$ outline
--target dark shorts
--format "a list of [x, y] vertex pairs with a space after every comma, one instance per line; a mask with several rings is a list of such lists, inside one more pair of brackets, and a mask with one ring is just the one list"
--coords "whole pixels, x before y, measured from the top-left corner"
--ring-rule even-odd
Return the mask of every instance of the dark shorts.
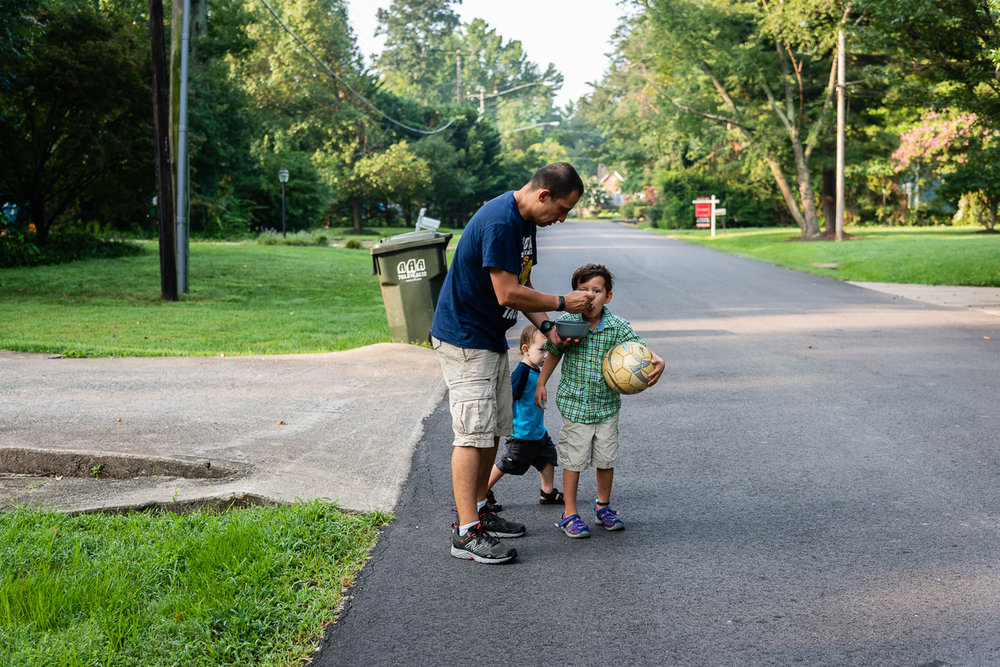
[[497, 457], [495, 465], [503, 474], [522, 475], [532, 466], [541, 472], [547, 464], [557, 465], [558, 455], [556, 447], [547, 432], [541, 440], [523, 440], [512, 436], [508, 436]]

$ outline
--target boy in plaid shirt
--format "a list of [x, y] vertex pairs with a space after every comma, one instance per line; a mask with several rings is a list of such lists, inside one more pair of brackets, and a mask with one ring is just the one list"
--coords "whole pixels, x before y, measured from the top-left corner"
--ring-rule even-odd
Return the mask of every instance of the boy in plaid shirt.
[[[577, 344], [562, 349], [546, 342], [547, 355], [537, 383], [535, 401], [543, 409], [548, 398], [545, 384], [560, 361], [564, 359], [557, 394], [557, 406], [562, 416], [562, 426], [558, 443], [559, 465], [563, 467], [565, 510], [557, 525], [571, 538], [589, 537], [590, 530], [577, 511], [577, 495], [580, 473], [592, 465], [596, 468], [598, 496], [594, 509], [597, 521], [607, 530], [622, 530], [624, 524], [609, 504], [618, 452], [618, 415], [621, 403], [620, 395], [608, 386], [601, 373], [602, 361], [607, 352], [620, 342], [631, 341], [643, 343], [627, 321], [612, 314], [605, 306], [612, 298], [613, 275], [604, 265], [588, 264], [577, 269], [572, 276], [572, 287], [593, 294], [593, 301], [582, 314], [563, 316], [563, 320], [584, 320], [590, 324], [590, 334]], [[663, 359], [653, 352], [653, 369], [649, 377], [649, 387], [657, 382], [665, 367]]]

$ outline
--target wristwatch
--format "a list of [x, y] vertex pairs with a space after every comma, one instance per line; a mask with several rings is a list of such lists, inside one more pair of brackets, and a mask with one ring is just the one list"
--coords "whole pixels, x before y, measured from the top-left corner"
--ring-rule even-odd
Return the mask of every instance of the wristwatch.
[[553, 327], [555, 323], [550, 320], [546, 320], [541, 323], [539, 327], [539, 331], [543, 334], [547, 334]]
[[564, 311], [565, 309], [565, 300], [564, 296], [560, 295], [558, 295], [558, 305], [556, 309], [558, 311]]

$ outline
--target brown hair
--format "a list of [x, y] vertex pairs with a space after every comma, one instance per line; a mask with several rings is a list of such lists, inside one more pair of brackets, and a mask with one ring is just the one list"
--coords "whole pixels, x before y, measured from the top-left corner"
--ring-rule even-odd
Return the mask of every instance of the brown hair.
[[540, 333], [539, 329], [533, 324], [527, 324], [521, 332], [519, 343], [520, 347], [529, 346], [537, 333]]
[[584, 185], [580, 176], [571, 164], [563, 162], [557, 162], [545, 166], [537, 170], [531, 178], [529, 184], [533, 190], [548, 189], [553, 199], [562, 199], [569, 196], [574, 192], [578, 192], [582, 197], [584, 190]]
[[607, 292], [611, 293], [613, 285], [613, 276], [608, 268], [601, 264], [590, 263], [579, 267], [573, 274], [571, 282], [573, 290], [577, 289], [580, 283], [585, 282], [594, 277], [599, 276], [603, 278]]

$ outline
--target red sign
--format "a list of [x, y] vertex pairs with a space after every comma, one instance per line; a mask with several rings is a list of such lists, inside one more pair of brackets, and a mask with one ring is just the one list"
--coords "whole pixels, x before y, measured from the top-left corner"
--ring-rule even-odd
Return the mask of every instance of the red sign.
[[695, 218], [709, 218], [711, 215], [711, 210], [712, 206], [711, 202], [707, 202], [703, 203], [695, 203]]

